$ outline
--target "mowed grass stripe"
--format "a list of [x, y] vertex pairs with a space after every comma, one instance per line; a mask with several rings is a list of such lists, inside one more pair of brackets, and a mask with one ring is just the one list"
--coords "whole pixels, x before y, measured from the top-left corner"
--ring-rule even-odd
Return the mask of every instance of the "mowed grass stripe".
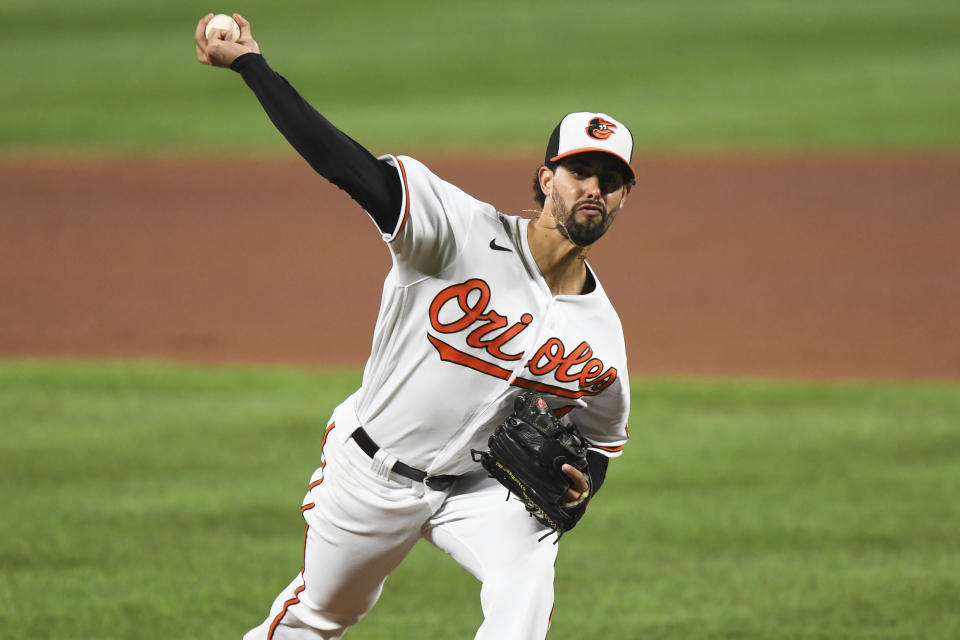
[[[960, 85], [946, 80], [960, 76], [960, 5], [950, 0], [878, 0], [868, 3], [680, 0], [660, 2], [558, 0], [547, 6], [540, 2], [496, 0], [481, 3], [393, 2], [379, 0], [326, 7], [302, 0], [250, 0], [237, 7], [251, 21], [266, 58], [335, 123], [377, 152], [541, 150], [548, 133], [566, 110], [603, 110], [632, 126], [639, 149], [721, 150], [725, 149], [942, 148], [960, 145]], [[283, 150], [287, 147], [238, 76], [197, 65], [191, 36], [203, 9], [185, 0], [150, 5], [109, 0], [92, 3], [7, 0], [0, 29], [8, 63], [0, 71], [0, 151], [175, 152]]]

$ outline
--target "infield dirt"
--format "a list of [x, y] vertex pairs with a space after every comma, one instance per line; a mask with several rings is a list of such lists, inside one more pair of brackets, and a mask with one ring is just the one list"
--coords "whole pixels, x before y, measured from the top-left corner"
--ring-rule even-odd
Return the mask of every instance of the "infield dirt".
[[[634, 162], [640, 179], [611, 233], [593, 249], [589, 258], [624, 320], [631, 374], [751, 375], [814, 378], [960, 379], [960, 156], [954, 154], [842, 155], [645, 156]], [[362, 364], [368, 352], [382, 280], [391, 262], [371, 222], [345, 194], [330, 186], [299, 159], [157, 158], [7, 158], [0, 162], [0, 357], [166, 358], [197, 362], [288, 363], [315, 366]], [[436, 173], [509, 214], [533, 208], [531, 185], [537, 157], [423, 157]]]

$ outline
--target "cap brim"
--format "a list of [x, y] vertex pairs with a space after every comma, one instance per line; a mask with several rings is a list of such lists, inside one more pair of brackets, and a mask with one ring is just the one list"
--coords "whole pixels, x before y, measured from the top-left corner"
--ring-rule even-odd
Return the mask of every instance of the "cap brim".
[[607, 149], [601, 148], [591, 148], [587, 147], [573, 150], [566, 153], [554, 156], [549, 159], [552, 163], [578, 154], [593, 152], [599, 152], [604, 153], [613, 157], [620, 161], [622, 168], [625, 169], [624, 175], [629, 177], [631, 181], [636, 181], [636, 175], [631, 165], [624, 160], [621, 156]]

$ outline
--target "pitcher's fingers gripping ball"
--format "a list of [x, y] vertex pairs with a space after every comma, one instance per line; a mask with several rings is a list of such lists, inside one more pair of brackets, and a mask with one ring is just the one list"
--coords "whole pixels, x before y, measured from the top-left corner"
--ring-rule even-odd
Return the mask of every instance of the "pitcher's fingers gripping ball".
[[207, 24], [205, 30], [205, 36], [208, 40], [216, 36], [216, 32], [220, 31], [224, 33], [223, 39], [235, 42], [240, 39], [241, 31], [239, 24], [230, 16], [225, 14], [216, 14]]
[[[249, 22], [237, 13], [232, 16], [207, 14], [198, 23], [195, 35], [195, 40], [198, 62], [221, 67], [228, 67], [240, 56], [249, 53], [260, 53], [258, 43], [253, 39]], [[218, 24], [225, 28], [217, 28]]]

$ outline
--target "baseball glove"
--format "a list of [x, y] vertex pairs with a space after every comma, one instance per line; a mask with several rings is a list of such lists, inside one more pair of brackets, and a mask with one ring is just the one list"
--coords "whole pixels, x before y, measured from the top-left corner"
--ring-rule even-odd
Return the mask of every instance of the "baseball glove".
[[540, 395], [533, 391], [525, 391], [515, 400], [514, 411], [494, 432], [488, 440], [489, 451], [472, 451], [473, 458], [485, 468], [487, 472], [521, 500], [530, 514], [558, 534], [557, 538], [574, 527], [585, 511], [586, 503], [582, 501], [572, 505], [564, 505], [564, 495], [571, 485], [571, 479], [560, 470], [564, 464], [570, 464], [589, 477], [586, 455], [588, 444], [575, 425], [563, 423], [556, 418]]

